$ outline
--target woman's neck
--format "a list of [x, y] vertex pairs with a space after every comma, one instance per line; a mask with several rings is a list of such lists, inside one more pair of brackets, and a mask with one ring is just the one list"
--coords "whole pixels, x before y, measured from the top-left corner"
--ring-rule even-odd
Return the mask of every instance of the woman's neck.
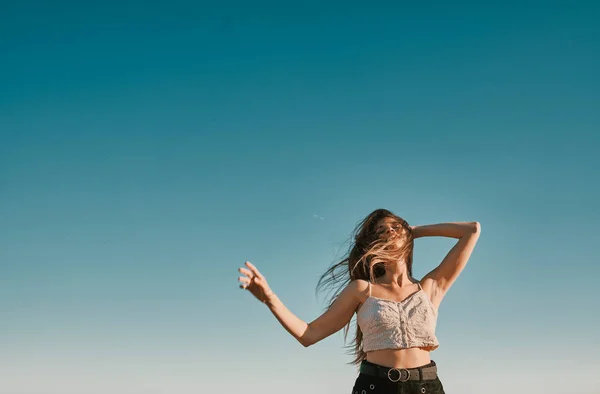
[[389, 284], [394, 284], [399, 287], [403, 287], [408, 286], [414, 283], [412, 279], [407, 270], [407, 266], [404, 262], [400, 262], [395, 265], [386, 267], [386, 272], [380, 281]]

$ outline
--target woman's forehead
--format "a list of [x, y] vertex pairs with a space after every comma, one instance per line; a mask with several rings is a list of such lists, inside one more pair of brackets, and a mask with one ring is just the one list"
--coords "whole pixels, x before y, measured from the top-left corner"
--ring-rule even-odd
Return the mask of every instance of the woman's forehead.
[[396, 219], [392, 218], [385, 218], [378, 221], [377, 226], [387, 225], [390, 224], [395, 224], [399, 222]]

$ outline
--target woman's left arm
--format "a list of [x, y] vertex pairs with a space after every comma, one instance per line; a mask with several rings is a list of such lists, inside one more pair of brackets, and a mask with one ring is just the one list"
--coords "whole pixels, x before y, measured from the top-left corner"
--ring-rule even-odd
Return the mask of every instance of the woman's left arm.
[[466, 265], [479, 238], [481, 227], [478, 222], [458, 222], [454, 223], [445, 223], [412, 227], [414, 238], [430, 236], [438, 236], [456, 238], [458, 241], [445, 257], [439, 265], [425, 276], [422, 281], [424, 285], [428, 281], [432, 282], [433, 287], [432, 296], [438, 305], [441, 300], [455, 281]]

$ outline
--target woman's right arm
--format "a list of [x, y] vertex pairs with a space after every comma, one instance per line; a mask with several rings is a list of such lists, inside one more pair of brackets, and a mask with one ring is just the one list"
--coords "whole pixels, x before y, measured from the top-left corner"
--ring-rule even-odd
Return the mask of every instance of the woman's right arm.
[[327, 311], [310, 323], [305, 322], [290, 311], [269, 287], [263, 275], [251, 263], [246, 262], [247, 268], [240, 268], [240, 272], [247, 276], [239, 278], [242, 288], [249, 290], [256, 298], [265, 303], [282, 326], [305, 347], [313, 345], [343, 328], [351, 319], [356, 310], [366, 295], [368, 285], [367, 281], [358, 280], [351, 282], [339, 295]]

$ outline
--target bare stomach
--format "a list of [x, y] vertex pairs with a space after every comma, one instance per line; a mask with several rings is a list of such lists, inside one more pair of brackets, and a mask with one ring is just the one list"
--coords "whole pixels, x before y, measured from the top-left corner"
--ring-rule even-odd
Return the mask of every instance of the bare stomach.
[[386, 349], [368, 352], [366, 358], [369, 362], [383, 366], [393, 368], [413, 368], [425, 365], [431, 362], [430, 354], [430, 350], [423, 348], [415, 348], [401, 349], [396, 350]]

